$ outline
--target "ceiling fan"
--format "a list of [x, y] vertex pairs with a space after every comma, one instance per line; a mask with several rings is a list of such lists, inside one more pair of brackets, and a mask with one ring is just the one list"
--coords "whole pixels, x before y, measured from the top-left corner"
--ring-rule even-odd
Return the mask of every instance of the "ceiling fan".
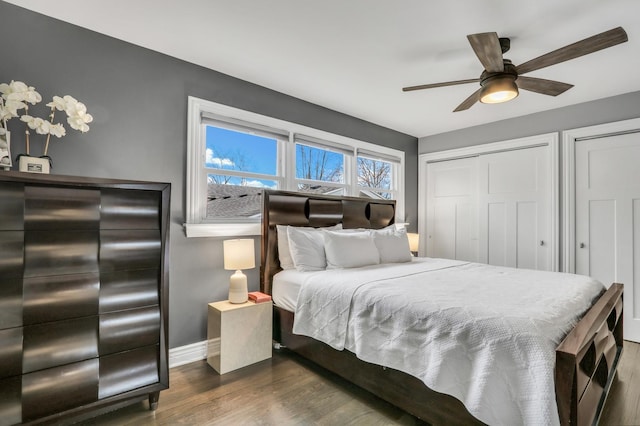
[[558, 49], [516, 66], [508, 59], [502, 57], [510, 48], [510, 38], [499, 38], [496, 32], [472, 34], [467, 37], [476, 55], [485, 68], [479, 78], [405, 87], [403, 91], [410, 91], [456, 85], [479, 82], [481, 87], [459, 105], [453, 112], [467, 110], [478, 101], [485, 103], [495, 103], [506, 102], [518, 96], [518, 89], [523, 89], [546, 95], [556, 96], [570, 89], [574, 85], [551, 80], [523, 76], [523, 74], [549, 66], [580, 57], [628, 41], [627, 35], [622, 27], [617, 27]]

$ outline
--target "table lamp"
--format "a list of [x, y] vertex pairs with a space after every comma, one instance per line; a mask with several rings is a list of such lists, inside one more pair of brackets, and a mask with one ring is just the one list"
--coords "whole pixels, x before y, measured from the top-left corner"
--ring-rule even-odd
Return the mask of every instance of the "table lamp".
[[230, 277], [229, 296], [228, 298], [230, 303], [243, 303], [248, 300], [247, 277], [242, 273], [241, 269], [250, 269], [255, 267], [254, 243], [254, 239], [233, 239], [223, 241], [224, 257], [224, 269], [237, 271]]
[[410, 249], [411, 252], [417, 254], [419, 250], [419, 234], [415, 233], [407, 233]]

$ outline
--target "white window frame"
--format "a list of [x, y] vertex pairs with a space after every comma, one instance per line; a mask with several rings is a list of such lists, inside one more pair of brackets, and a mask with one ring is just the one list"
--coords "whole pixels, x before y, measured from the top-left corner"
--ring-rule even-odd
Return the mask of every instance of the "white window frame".
[[[278, 141], [278, 160], [277, 168], [283, 183], [282, 190], [297, 191], [297, 185], [302, 180], [296, 179], [295, 160], [296, 156], [295, 147], [296, 135], [303, 135], [317, 141], [316, 147], [323, 148], [322, 141], [326, 141], [326, 150], [338, 146], [353, 151], [350, 163], [345, 161], [345, 186], [346, 195], [357, 196], [361, 188], [357, 180], [357, 153], [361, 151], [377, 156], [381, 159], [394, 158], [400, 161], [393, 163], [392, 192], [396, 197], [396, 222], [404, 222], [405, 153], [402, 151], [342, 136], [305, 126], [189, 96], [188, 101], [187, 134], [187, 155], [186, 216], [185, 231], [187, 237], [203, 237], [254, 236], [262, 234], [260, 221], [249, 221], [245, 219], [232, 219], [223, 223], [211, 223], [204, 220], [203, 211], [206, 215], [207, 173], [212, 170], [203, 166], [206, 153], [204, 125], [202, 121], [202, 114], [206, 113], [259, 126], [287, 131], [289, 135], [288, 141]], [[221, 169], [219, 174], [226, 174], [225, 170]]]

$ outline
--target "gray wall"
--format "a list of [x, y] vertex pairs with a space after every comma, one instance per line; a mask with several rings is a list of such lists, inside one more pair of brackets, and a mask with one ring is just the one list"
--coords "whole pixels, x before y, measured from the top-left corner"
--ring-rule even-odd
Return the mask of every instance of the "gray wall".
[[[417, 222], [417, 139], [250, 83], [34, 13], [0, 1], [0, 39], [5, 40], [0, 63], [0, 83], [18, 79], [34, 86], [43, 96], [42, 107], [54, 95], [71, 95], [84, 102], [95, 119], [89, 132], [83, 135], [69, 129], [66, 138], [51, 141], [50, 154], [53, 159], [53, 173], [60, 174], [170, 182], [172, 186], [170, 286], [170, 348], [205, 340], [206, 336], [206, 303], [226, 299], [230, 272], [223, 269], [221, 240], [210, 238], [186, 238], [182, 227], [185, 217], [187, 95], [197, 97], [354, 138], [402, 150], [406, 153], [406, 214], [414, 229]], [[13, 156], [24, 151], [21, 122], [11, 121]], [[258, 290], [258, 268], [246, 272], [251, 290]], [[34, 137], [32, 154], [39, 155], [43, 142]], [[34, 115], [44, 117], [47, 111], [33, 108]], [[255, 259], [259, 259], [259, 244], [257, 239]]]
[[[555, 132], [640, 117], [640, 92], [630, 93], [566, 107], [550, 110], [525, 116], [462, 129], [450, 132], [419, 138], [419, 153], [421, 154], [494, 142], [547, 133]], [[554, 103], [551, 98], [550, 104]]]

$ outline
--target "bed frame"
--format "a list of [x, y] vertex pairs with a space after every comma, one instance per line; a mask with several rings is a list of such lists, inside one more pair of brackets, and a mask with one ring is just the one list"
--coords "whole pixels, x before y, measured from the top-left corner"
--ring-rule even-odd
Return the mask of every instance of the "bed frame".
[[[622, 309], [623, 284], [613, 284], [595, 303], [559, 345], [556, 351], [555, 391], [561, 425], [588, 425], [597, 424], [613, 379], [623, 347]], [[459, 400], [451, 396], [431, 390], [419, 379], [396, 370], [364, 362], [347, 350], [338, 351], [319, 341], [292, 333], [294, 314], [274, 306], [274, 339], [293, 351], [430, 424], [465, 425], [482, 423], [470, 414]], [[329, 226], [342, 223], [344, 228], [369, 228], [378, 229], [394, 223], [395, 201], [352, 197], [341, 197], [266, 190], [263, 194], [263, 205], [260, 279], [262, 292], [270, 294], [273, 275], [281, 270], [278, 259], [276, 225], [310, 226], [314, 227]]]

